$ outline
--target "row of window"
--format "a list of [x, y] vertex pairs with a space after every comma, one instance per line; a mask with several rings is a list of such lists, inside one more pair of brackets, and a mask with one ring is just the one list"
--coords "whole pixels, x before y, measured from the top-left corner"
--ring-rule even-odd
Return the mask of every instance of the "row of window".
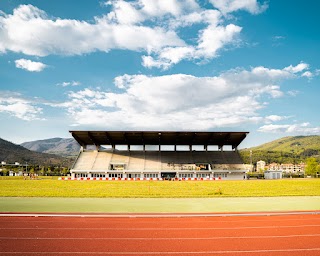
[[227, 173], [214, 173], [214, 178], [221, 178], [219, 177], [223, 178], [227, 178]]
[[192, 178], [193, 176], [193, 174], [191, 173], [179, 173], [179, 178]]
[[144, 176], [144, 178], [158, 178], [158, 174], [156, 173], [145, 173]]
[[[107, 174], [103, 173], [92, 173], [91, 176], [93, 178], [123, 178], [123, 174], [121, 173], [111, 173]], [[147, 173], [143, 174], [144, 179], [145, 178], [159, 178], [158, 173]], [[179, 173], [178, 177], [181, 178], [194, 178], [193, 173]], [[141, 174], [139, 173], [134, 173], [130, 174], [126, 174], [128, 178], [141, 178]], [[77, 178], [86, 178], [90, 176], [86, 173], [76, 173], [75, 176]], [[221, 177], [222, 178], [227, 178], [227, 173], [214, 173], [214, 177], [217, 178]], [[197, 173], [196, 176], [198, 178], [210, 178], [209, 174], [203, 173]]]

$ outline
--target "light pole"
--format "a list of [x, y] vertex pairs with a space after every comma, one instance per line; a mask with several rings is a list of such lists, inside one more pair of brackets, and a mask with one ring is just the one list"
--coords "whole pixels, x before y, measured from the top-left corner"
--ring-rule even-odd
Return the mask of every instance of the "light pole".
[[297, 150], [296, 150], [298, 146], [298, 144], [295, 144], [294, 157], [294, 173], [296, 173], [297, 167], [297, 159], [296, 161], [297, 157]]
[[252, 158], [252, 150], [250, 150], [250, 164], [251, 172], [253, 172]]

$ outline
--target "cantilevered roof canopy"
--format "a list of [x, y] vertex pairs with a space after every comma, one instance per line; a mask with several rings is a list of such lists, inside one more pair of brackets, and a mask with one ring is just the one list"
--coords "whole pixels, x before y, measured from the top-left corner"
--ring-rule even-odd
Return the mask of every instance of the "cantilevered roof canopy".
[[249, 132], [195, 132], [187, 131], [189, 132], [165, 131], [69, 131], [79, 144], [83, 146], [90, 145], [162, 145], [216, 145], [220, 146], [227, 145], [231, 145], [234, 149], [243, 141]]

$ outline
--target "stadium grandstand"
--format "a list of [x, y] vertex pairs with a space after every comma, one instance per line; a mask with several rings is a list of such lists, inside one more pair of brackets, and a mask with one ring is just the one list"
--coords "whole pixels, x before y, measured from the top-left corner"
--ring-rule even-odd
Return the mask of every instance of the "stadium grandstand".
[[[247, 166], [243, 164], [241, 157], [238, 153], [237, 148], [249, 132], [181, 132], [159, 131], [70, 131], [75, 140], [82, 146], [76, 160], [71, 169], [71, 179], [100, 180], [207, 180], [225, 179], [237, 180], [246, 178]], [[230, 150], [223, 150], [227, 148]]]

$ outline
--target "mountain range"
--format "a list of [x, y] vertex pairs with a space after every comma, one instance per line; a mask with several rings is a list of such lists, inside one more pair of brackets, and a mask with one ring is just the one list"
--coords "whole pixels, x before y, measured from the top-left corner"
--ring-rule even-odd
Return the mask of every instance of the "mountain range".
[[19, 145], [10, 142], [0, 138], [0, 161], [9, 164], [13, 164], [17, 162], [21, 164], [36, 165], [44, 165], [48, 166], [53, 165], [58, 165], [68, 167], [72, 163], [72, 159], [56, 155], [44, 153], [41, 153], [29, 150]]
[[52, 139], [39, 140], [21, 143], [23, 144], [20, 145], [32, 151], [37, 151], [35, 152], [54, 154], [66, 157], [71, 157], [75, 156], [79, 153], [80, 147], [80, 145], [72, 138], [50, 138]]

